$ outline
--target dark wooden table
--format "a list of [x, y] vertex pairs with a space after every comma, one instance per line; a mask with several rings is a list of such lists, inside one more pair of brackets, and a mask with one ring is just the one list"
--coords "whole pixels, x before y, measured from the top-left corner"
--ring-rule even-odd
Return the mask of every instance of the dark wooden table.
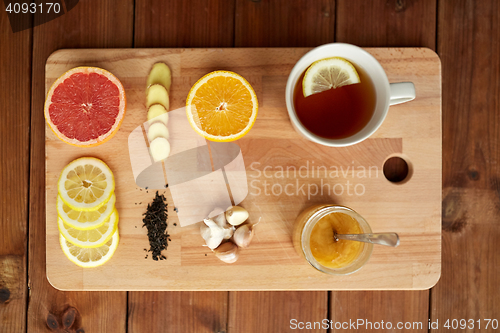
[[[448, 319], [473, 319], [476, 326], [459, 331], [482, 331], [494, 331], [492, 322], [486, 330], [487, 319], [500, 319], [500, 123], [500, 1], [495, 0], [195, 0], [82, 0], [65, 15], [35, 28], [13, 33], [4, 10], [0, 15], [0, 151], [0, 332], [49, 332], [68, 323], [87, 332], [291, 332], [290, 321], [309, 322], [330, 319], [340, 323], [363, 319], [372, 322], [390, 321], [395, 327], [398, 322], [421, 322], [424, 326], [403, 330], [421, 332], [427, 330], [428, 320], [440, 322], [435, 332], [452, 331], [443, 327]], [[443, 221], [442, 278], [434, 288], [422, 291], [354, 292], [64, 292], [54, 289], [46, 279], [45, 270], [44, 97], [44, 70], [47, 57], [59, 48], [195, 47], [245, 47], [314, 46], [335, 41], [352, 43], [361, 46], [415, 46], [431, 48], [441, 56], [443, 79]], [[357, 331], [351, 327], [332, 331]], [[317, 326], [312, 332], [328, 331]]]

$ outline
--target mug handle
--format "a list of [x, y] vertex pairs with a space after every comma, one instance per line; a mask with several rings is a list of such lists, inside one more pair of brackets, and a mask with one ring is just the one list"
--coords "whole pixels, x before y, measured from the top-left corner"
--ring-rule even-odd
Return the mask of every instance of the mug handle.
[[403, 82], [399, 83], [390, 83], [390, 98], [389, 105], [395, 105], [407, 102], [415, 99], [416, 96], [414, 84], [411, 82]]

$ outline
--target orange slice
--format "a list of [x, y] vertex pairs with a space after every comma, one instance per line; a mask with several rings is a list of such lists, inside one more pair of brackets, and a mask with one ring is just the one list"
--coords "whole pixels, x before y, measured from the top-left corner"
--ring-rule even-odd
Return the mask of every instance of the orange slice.
[[247, 134], [254, 124], [257, 116], [258, 107], [258, 103], [256, 95], [250, 84], [241, 76], [233, 72], [225, 71], [216, 71], [208, 74], [199, 79], [191, 89], [186, 100], [186, 110], [188, 119], [192, 127], [198, 134], [211, 141], [225, 142], [237, 140]]
[[126, 98], [123, 86], [119, 80], [111, 73], [103, 69], [94, 67], [77, 67], [66, 72], [54, 82], [47, 95], [44, 108], [45, 118], [49, 126], [59, 139], [69, 144], [81, 147], [87, 147], [99, 145], [110, 139], [118, 130], [124, 117], [126, 108]]

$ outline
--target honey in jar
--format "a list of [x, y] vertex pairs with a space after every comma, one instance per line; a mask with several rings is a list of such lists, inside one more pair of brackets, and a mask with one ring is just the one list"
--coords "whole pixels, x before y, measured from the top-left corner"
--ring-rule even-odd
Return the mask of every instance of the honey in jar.
[[354, 241], [342, 240], [335, 241], [334, 233], [341, 234], [348, 234], [371, 233], [371, 228], [364, 218], [350, 208], [343, 206], [331, 204], [324, 204], [309, 207], [302, 211], [296, 219], [292, 236], [294, 246], [299, 255], [303, 256], [310, 265], [322, 272], [334, 275], [343, 275], [350, 274], [357, 271], [367, 263], [373, 250], [373, 244], [362, 243]]
[[354, 241], [344, 240], [340, 240], [336, 241], [334, 237], [334, 233], [343, 234], [358, 234], [362, 232], [358, 222], [349, 215], [342, 213], [331, 213], [318, 220], [312, 230], [310, 238], [310, 246], [312, 254], [319, 264], [326, 267], [333, 268], [339, 268], [347, 266], [357, 258], [363, 249], [363, 243]]

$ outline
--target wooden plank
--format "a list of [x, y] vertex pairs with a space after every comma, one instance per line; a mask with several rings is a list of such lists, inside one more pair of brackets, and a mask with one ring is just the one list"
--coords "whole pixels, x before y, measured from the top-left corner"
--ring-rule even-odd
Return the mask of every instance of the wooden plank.
[[359, 291], [353, 291], [351, 292], [333, 292], [330, 302], [330, 318], [334, 321], [330, 323], [331, 332], [376, 332], [387, 331], [421, 332], [427, 330], [428, 322], [428, 308], [429, 300], [427, 291], [422, 292], [380, 291], [369, 292]]
[[[112, 1], [90, 0], [80, 2], [75, 8], [60, 18], [34, 28], [33, 67], [33, 92], [31, 126], [30, 212], [29, 253], [29, 283], [31, 291], [28, 313], [28, 331], [46, 331], [48, 327], [62, 326], [62, 319], [75, 318], [74, 328], [82, 327], [86, 332], [126, 332], [126, 292], [99, 292], [93, 293], [71, 292], [62, 292], [52, 287], [46, 277], [45, 236], [45, 150], [44, 142], [45, 126], [43, 111], [45, 96], [45, 63], [50, 54], [59, 48], [78, 47], [132, 47], [133, 1]], [[82, 155], [87, 153], [82, 149]]]
[[227, 292], [129, 292], [129, 303], [128, 332], [132, 333], [141, 332], [197, 332], [201, 333], [206, 332], [225, 332], [227, 323]]
[[240, 47], [312, 47], [334, 41], [335, 19], [335, 0], [322, 0], [318, 1], [298, 0], [293, 1], [285, 0], [264, 0], [260, 1], [236, 0], [235, 37], [235, 46]]
[[[228, 47], [233, 46], [234, 36], [234, 1], [218, 0], [209, 2], [192, 0], [188, 1], [180, 0], [166, 2], [158, 0], [141, 0], [136, 2], [135, 17], [135, 47]], [[180, 332], [225, 332], [227, 323], [227, 302], [228, 292], [129, 292], [129, 313], [128, 324], [129, 332], [153, 332], [168, 329]], [[156, 26], [153, 32], [149, 30], [151, 26]], [[172, 107], [180, 107], [173, 103]], [[150, 319], [152, 313], [154, 318]]]
[[[309, 49], [301, 48], [237, 48], [233, 49], [165, 49], [63, 50], [52, 55], [47, 62], [46, 83], [47, 89], [57, 77], [77, 64], [98, 64], [114, 73], [123, 83], [127, 92], [127, 114], [117, 134], [106, 144], [85, 149], [86, 153], [105, 160], [115, 175], [116, 206], [120, 214], [120, 245], [110, 264], [94, 270], [85, 270], [74, 265], [64, 257], [57, 243], [59, 231], [55, 223], [47, 223], [47, 273], [54, 286], [69, 290], [230, 290], [421, 289], [431, 287], [439, 277], [441, 240], [441, 157], [440, 94], [439, 58], [430, 49], [366, 49], [383, 63], [391, 81], [411, 80], [420, 94], [415, 101], [392, 108], [381, 127], [371, 138], [357, 145], [338, 149], [322, 146], [303, 139], [291, 126], [283, 99], [287, 76], [292, 66]], [[219, 66], [239, 73], [250, 80], [259, 97], [259, 115], [252, 130], [238, 141], [246, 168], [248, 190], [241, 205], [249, 211], [252, 222], [262, 221], [251, 245], [233, 265], [224, 264], [212, 254], [208, 255], [197, 224], [180, 227], [169, 227], [171, 242], [167, 252], [169, 259], [161, 263], [145, 259], [139, 251], [148, 245], [145, 229], [140, 228], [146, 203], [152, 201], [153, 193], [142, 190], [134, 183], [129, 144], [146, 144], [142, 135], [136, 140], [130, 140], [129, 134], [146, 120], [144, 93], [146, 75], [156, 61], [164, 61], [172, 65], [171, 116], [168, 124], [172, 149], [178, 149], [180, 142], [185, 143], [185, 137], [179, 138], [179, 128], [189, 128], [182, 106], [192, 84], [204, 74]], [[367, 265], [358, 273], [343, 277], [321, 274], [310, 267], [294, 250], [291, 236], [295, 219], [304, 208], [313, 203], [334, 202], [352, 207], [368, 220], [374, 232], [389, 230], [400, 233], [401, 245], [397, 248], [377, 247]], [[57, 180], [61, 169], [72, 160], [81, 156], [80, 150], [59, 140], [47, 125], [46, 130], [46, 166], [47, 222], [56, 218]], [[415, 169], [411, 179], [403, 185], [395, 186], [382, 176], [383, 163], [387, 157], [404, 153]], [[162, 176], [157, 185], [148, 189], [161, 189], [182, 213], [196, 208], [172, 196], [173, 186], [165, 190]], [[169, 223], [179, 222], [179, 215], [169, 210]], [[355, 166], [357, 170], [377, 169], [373, 173], [351, 172]], [[192, 194], [196, 205], [201, 193], [198, 189]], [[110, 277], [113, 281], [101, 279], [103, 275]], [[421, 246], [422, 239], [426, 239], [426, 247]], [[391, 271], [391, 278], [387, 278], [386, 271]], [[278, 262], [281, 270], [273, 269]]]
[[348, 0], [337, 0], [337, 20], [336, 41], [349, 43], [361, 46], [371, 46], [388, 47], [392, 46], [405, 47], [411, 47], [420, 46], [435, 49], [436, 21], [436, 0], [424, 0], [416, 1], [394, 0], [354, 1]]
[[135, 47], [228, 47], [233, 46], [234, 38], [234, 0], [217, 0], [213, 1], [195, 0], [175, 0], [171, 1], [153, 0], [136, 0], [135, 5]]
[[327, 311], [328, 305], [327, 292], [322, 291], [312, 292], [230, 292], [228, 333], [267, 332], [288, 332], [294, 330], [312, 332], [326, 332], [326, 330], [317, 324], [312, 324], [311, 329], [305, 330], [307, 322], [319, 322], [328, 317]]
[[500, 29], [500, 4], [496, 0], [476, 1], [439, 1], [438, 49], [443, 65], [443, 133], [444, 137], [443, 172], [443, 263], [441, 280], [432, 291], [431, 316], [433, 321], [439, 320], [440, 332], [447, 319], [474, 319], [474, 329], [467, 321], [467, 332], [497, 331], [490, 325], [486, 330], [486, 318], [499, 320], [500, 295], [498, 291], [500, 259], [496, 246], [500, 241], [498, 222], [500, 218], [499, 202], [500, 184], [500, 120], [498, 116], [500, 112]]
[[0, 231], [0, 332], [25, 332], [27, 291], [26, 284], [27, 228], [28, 215], [27, 217], [29, 175], [29, 143], [30, 113], [31, 71], [31, 49], [32, 35], [30, 29], [13, 34], [6, 11], [0, 12], [0, 71], [1, 75], [0, 88], [0, 109], [3, 117], [0, 123], [0, 184]]
[[[436, 0], [412, 1], [380, 0], [365, 2], [367, 1], [337, 0], [337, 19], [336, 41], [350, 43], [363, 46], [424, 46], [435, 50], [436, 20]], [[422, 291], [360, 292], [332, 292], [330, 317], [337, 322], [360, 319], [364, 319], [373, 322], [383, 320], [395, 323], [399, 320], [424, 321], [424, 327], [428, 316], [428, 309], [429, 291]], [[401, 171], [398, 165], [387, 165], [387, 170], [397, 174]], [[334, 329], [331, 331], [345, 331], [342, 329]], [[392, 312], [391, 309], [399, 309]]]

